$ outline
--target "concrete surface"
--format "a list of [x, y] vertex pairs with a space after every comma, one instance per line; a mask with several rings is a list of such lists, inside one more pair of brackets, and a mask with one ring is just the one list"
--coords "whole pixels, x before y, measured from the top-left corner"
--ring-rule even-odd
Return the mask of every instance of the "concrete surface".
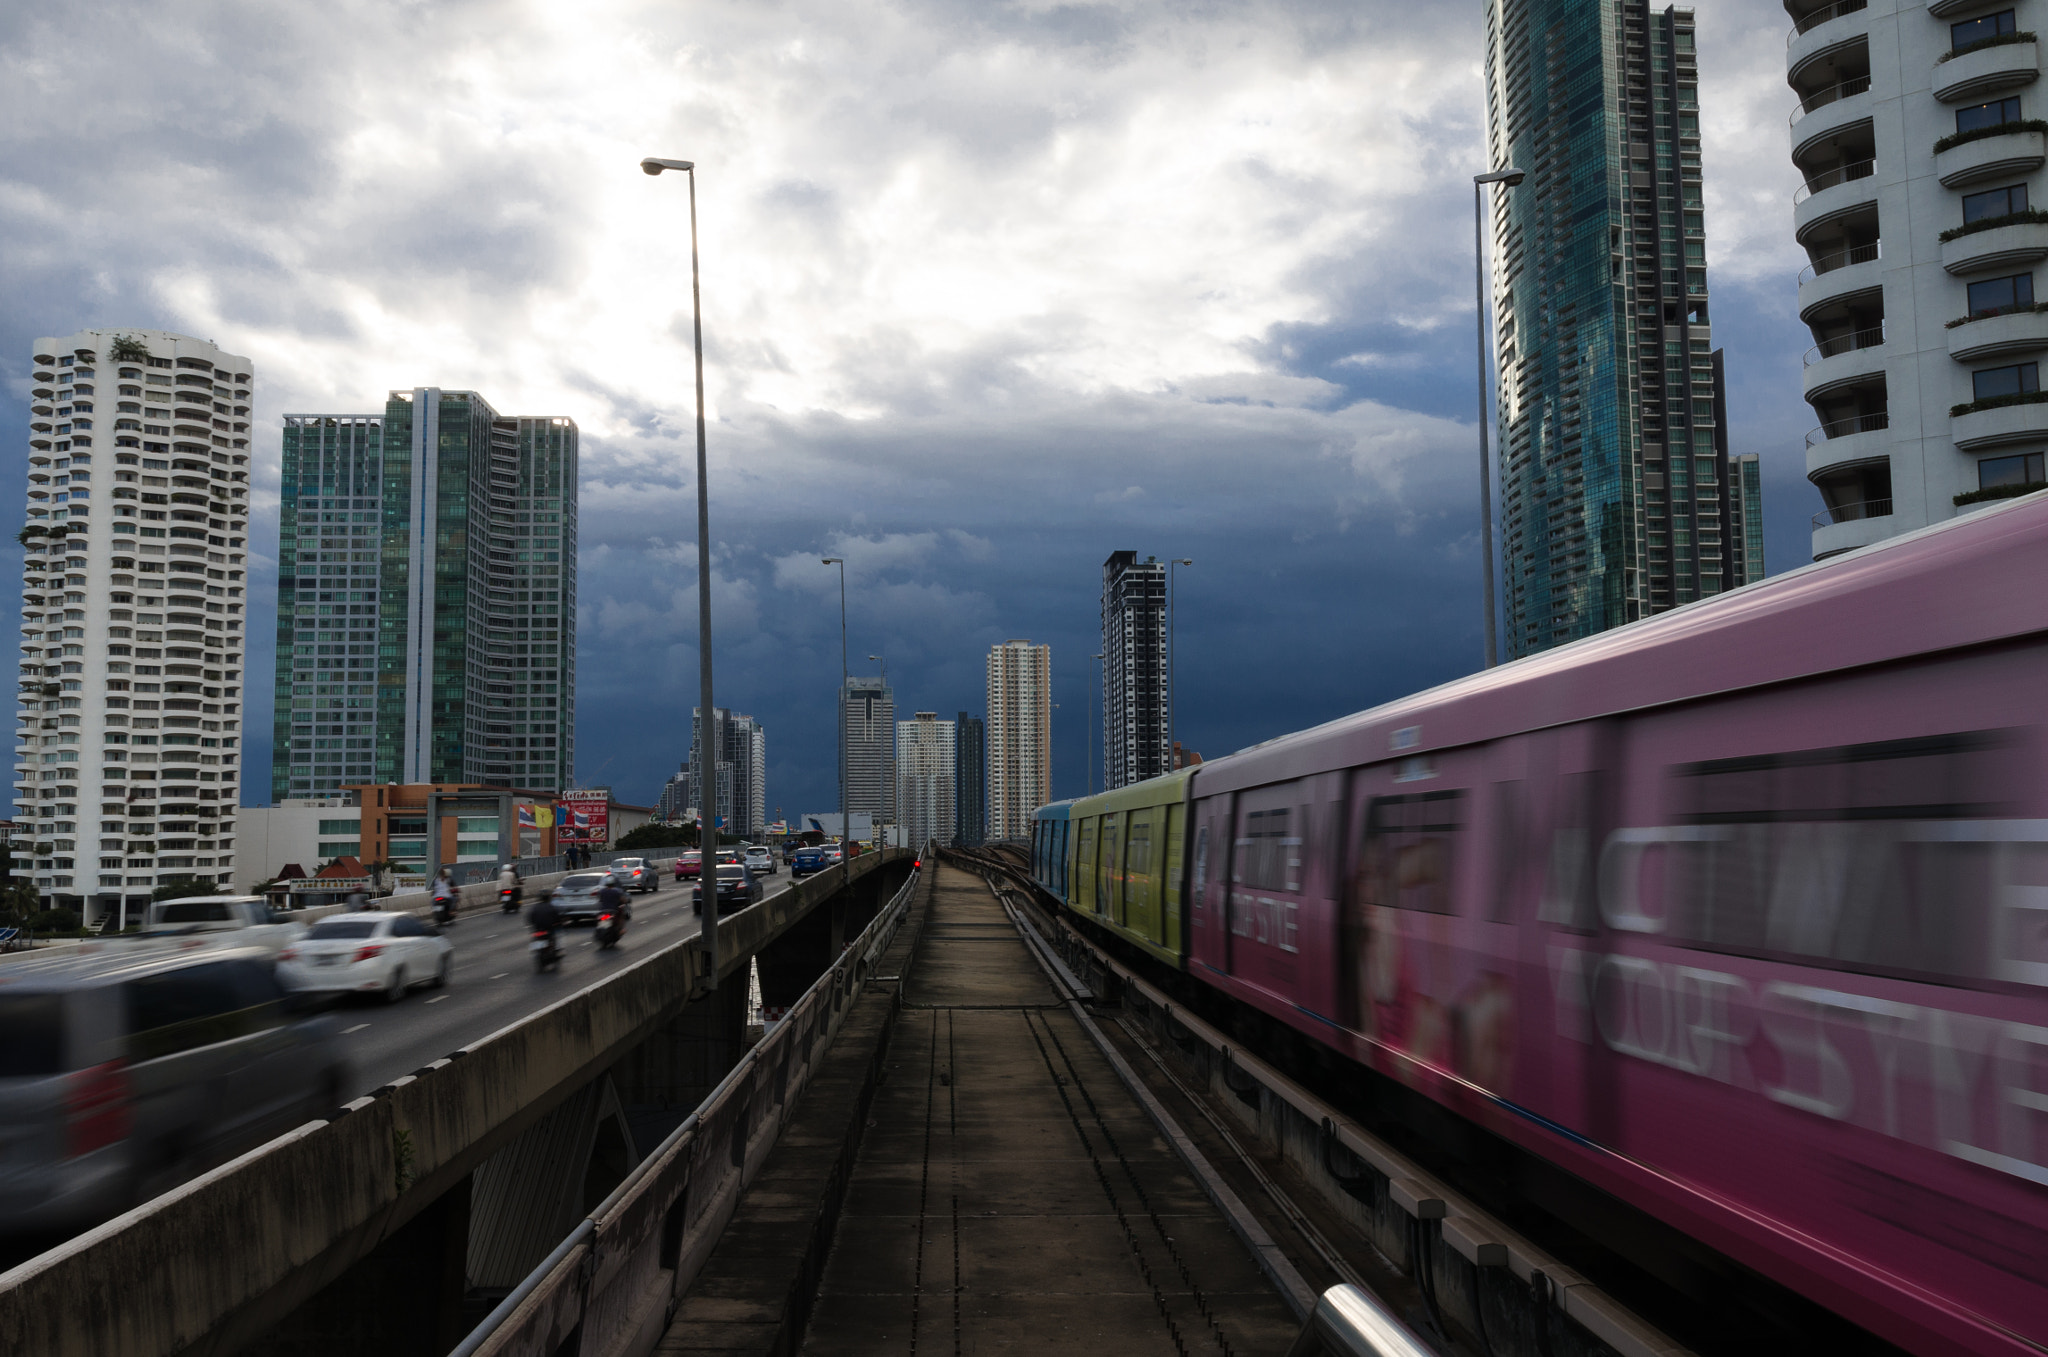
[[[736, 1223], [754, 1210], [764, 1223], [693, 1287], [659, 1351], [664, 1354], [785, 1352], [801, 1327], [803, 1352], [820, 1357], [889, 1352], [1153, 1354], [1284, 1352], [1300, 1327], [1290, 1309], [1063, 1005], [982, 880], [931, 862], [898, 1005], [882, 1048], [880, 1083], [864, 1118], [851, 1118], [859, 1146], [840, 1198], [832, 1183], [835, 1146], [811, 1144], [753, 1187]], [[791, 1286], [809, 1273], [822, 1222], [838, 1214], [814, 1287]], [[848, 1043], [844, 1058], [860, 1060], [859, 1043]]]

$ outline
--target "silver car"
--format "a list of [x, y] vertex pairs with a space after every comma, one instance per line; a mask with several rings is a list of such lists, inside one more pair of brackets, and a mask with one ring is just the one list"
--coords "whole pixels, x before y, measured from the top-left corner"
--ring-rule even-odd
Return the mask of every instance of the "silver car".
[[602, 910], [598, 895], [607, 883], [623, 886], [610, 871], [572, 873], [565, 877], [554, 889], [551, 899], [564, 925], [581, 922], [595, 923]]
[[661, 883], [659, 870], [645, 859], [638, 857], [619, 858], [612, 862], [610, 870], [618, 878], [623, 889], [645, 893], [658, 892]]
[[17, 1239], [71, 1233], [111, 1216], [338, 1106], [349, 1093], [351, 1075], [338, 1050], [333, 1019], [306, 1016], [275, 978], [268, 952], [258, 948], [190, 948], [142, 943], [109, 951], [11, 962], [0, 987], [0, 1234]]
[[775, 870], [773, 857], [766, 847], [758, 846], [750, 846], [743, 851], [742, 862], [750, 873], [763, 876], [772, 876]]

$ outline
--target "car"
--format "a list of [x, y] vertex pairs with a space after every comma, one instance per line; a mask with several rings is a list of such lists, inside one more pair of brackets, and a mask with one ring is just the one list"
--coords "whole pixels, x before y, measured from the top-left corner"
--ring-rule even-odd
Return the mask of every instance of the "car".
[[659, 870], [644, 858], [631, 857], [616, 859], [611, 865], [611, 871], [619, 881], [623, 889], [645, 893], [657, 892], [660, 887]]
[[824, 869], [829, 865], [824, 848], [818, 846], [803, 846], [793, 851], [788, 859], [792, 877], [803, 877]]
[[413, 987], [425, 985], [440, 989], [446, 984], [452, 969], [452, 944], [431, 925], [407, 913], [358, 912], [320, 919], [298, 940], [277, 954], [278, 980], [293, 991], [378, 994], [385, 1002], [397, 1002]]
[[619, 884], [610, 871], [593, 871], [569, 874], [555, 887], [551, 898], [563, 925], [585, 922], [594, 924], [602, 911], [598, 896], [607, 883]]
[[[761, 899], [763, 894], [761, 883], [741, 863], [720, 864], [716, 868], [715, 888], [718, 914], [722, 915], [737, 908], [744, 908]], [[702, 914], [702, 884], [695, 890], [694, 913]]]
[[272, 908], [264, 897], [213, 895], [158, 901], [150, 904], [136, 936], [149, 939], [179, 939], [182, 945], [256, 946], [274, 955], [304, 933], [304, 923]]
[[758, 846], [750, 846], [742, 853], [742, 863], [750, 872], [763, 875], [772, 875], [775, 870], [774, 861], [768, 849]]
[[141, 946], [11, 961], [0, 989], [0, 1171], [0, 1237], [36, 1243], [85, 1229], [340, 1105], [352, 1092], [353, 1075], [340, 1049], [336, 1020], [313, 1011], [315, 1001], [283, 990], [264, 948]]
[[701, 870], [701, 853], [697, 850], [687, 850], [679, 854], [676, 860], [675, 873], [677, 881], [697, 878]]

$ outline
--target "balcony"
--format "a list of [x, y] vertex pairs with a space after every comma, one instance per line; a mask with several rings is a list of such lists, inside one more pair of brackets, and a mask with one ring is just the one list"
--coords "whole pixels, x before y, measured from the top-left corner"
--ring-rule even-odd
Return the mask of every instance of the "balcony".
[[1839, 0], [1808, 12], [1797, 19], [1787, 38], [1787, 70], [1789, 76], [1796, 77], [1801, 70], [1831, 49], [1868, 34], [1868, 0]]
[[1872, 101], [1869, 95], [1871, 80], [1868, 74], [1840, 83], [1805, 100], [1795, 109], [1790, 121], [1791, 146], [1795, 161], [1817, 142], [1859, 122], [1868, 122], [1872, 117]]
[[1826, 339], [1809, 350], [1804, 358], [1803, 395], [1810, 401], [1846, 386], [1857, 385], [1883, 373], [1885, 366], [1884, 331], [1881, 325]]
[[1805, 437], [1807, 474], [1810, 478], [1829, 469], [1851, 463], [1872, 461], [1884, 457], [1890, 441], [1888, 413], [1882, 411], [1838, 420], [1811, 430]]
[[1804, 182], [1794, 195], [1795, 235], [1802, 239], [1812, 227], [1826, 220], [1875, 205], [1877, 197], [1874, 159], [1866, 159], [1819, 172]]
[[1875, 294], [1881, 291], [1881, 250], [1878, 242], [1827, 255], [1801, 272], [1798, 285], [1798, 309], [1802, 321], [1806, 321], [1820, 308], [1863, 294]]
[[1947, 331], [1948, 349], [1951, 357], [1960, 362], [1971, 363], [2048, 349], [2048, 311], [2028, 309], [1988, 316], [1950, 327]]
[[1973, 453], [2021, 443], [2048, 441], [2048, 393], [2030, 393], [2027, 397], [2010, 403], [1971, 409], [1976, 403], [1956, 407], [1951, 419], [1951, 437], [1958, 451]]
[[2010, 130], [1974, 138], [1936, 151], [1935, 169], [1942, 186], [1953, 189], [1991, 179], [2023, 176], [2041, 168], [2048, 160], [2048, 133], [2038, 122], [2033, 125], [2017, 124]]
[[1937, 99], [1949, 103], [1984, 101], [1996, 94], [2035, 82], [2039, 75], [2038, 45], [2031, 34], [2014, 34], [2010, 39], [1993, 40], [1938, 62], [1931, 74], [1932, 92]]
[[1894, 531], [1892, 500], [1883, 499], [1836, 507], [1813, 516], [1811, 545], [1814, 559], [1819, 560], [1864, 546], [1892, 535]]
[[2039, 220], [2014, 220], [2002, 225], [1957, 234], [1942, 242], [1942, 262], [1946, 271], [1953, 275], [1984, 271], [2008, 271], [2048, 255], [2048, 213], [2038, 213]]

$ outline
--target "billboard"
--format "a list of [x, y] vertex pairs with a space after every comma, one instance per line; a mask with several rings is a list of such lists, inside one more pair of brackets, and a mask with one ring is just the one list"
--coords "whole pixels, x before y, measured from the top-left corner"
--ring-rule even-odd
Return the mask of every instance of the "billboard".
[[609, 842], [609, 816], [610, 796], [608, 790], [563, 791], [557, 798], [557, 844], [576, 844], [586, 846], [602, 846]]

